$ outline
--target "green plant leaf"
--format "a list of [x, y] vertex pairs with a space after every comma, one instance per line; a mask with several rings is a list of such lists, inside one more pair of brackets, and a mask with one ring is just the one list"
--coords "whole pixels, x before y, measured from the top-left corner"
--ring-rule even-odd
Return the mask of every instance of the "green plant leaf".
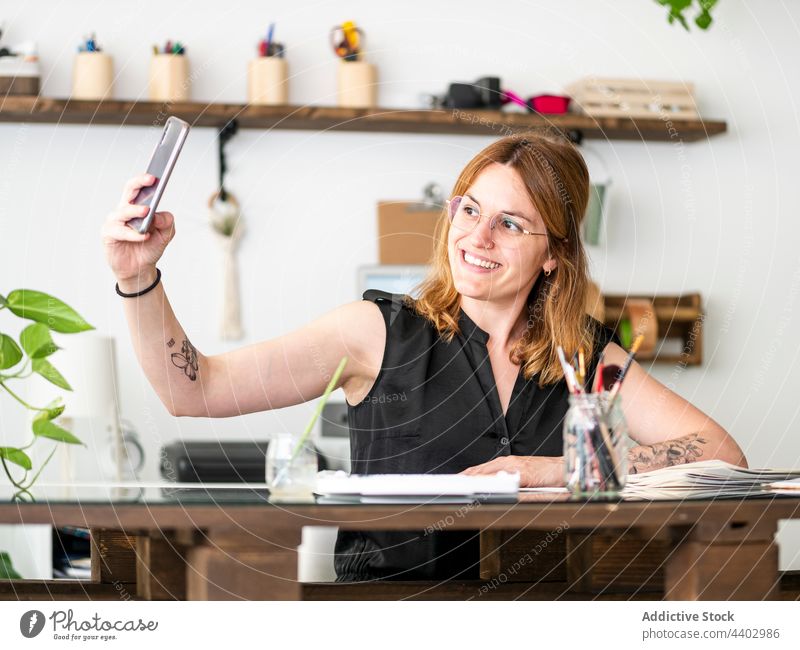
[[8, 580], [15, 579], [15, 580], [22, 579], [22, 576], [14, 570], [9, 554], [5, 552], [0, 552], [0, 579]]
[[20, 334], [20, 342], [27, 355], [32, 359], [37, 358], [43, 358], [53, 354], [56, 350], [60, 349], [53, 341], [48, 327], [41, 323], [32, 323], [23, 330]]
[[712, 22], [712, 18], [710, 14], [706, 9], [700, 15], [696, 17], [695, 22], [700, 29], [707, 30]]
[[40, 375], [52, 383], [66, 390], [73, 390], [69, 384], [60, 373], [47, 359], [41, 358], [32, 359], [32, 370]]
[[65, 406], [61, 397], [58, 397], [46, 405], [44, 408], [47, 409], [44, 413], [46, 413], [47, 420], [52, 420], [62, 414], [65, 409]]
[[77, 444], [81, 445], [85, 444], [81, 441], [69, 431], [47, 419], [46, 413], [42, 413], [34, 419], [32, 426], [33, 431], [36, 436], [47, 438], [69, 444]]
[[17, 448], [11, 447], [0, 447], [0, 458], [3, 458], [27, 470], [31, 470], [32, 466], [31, 460], [25, 452]]
[[711, 11], [717, 4], [719, 0], [654, 0], [660, 5], [669, 9], [667, 17], [670, 24], [678, 22], [683, 26], [686, 31], [690, 31], [685, 12], [689, 11], [696, 10], [696, 15], [693, 22], [702, 30], [707, 30], [712, 23]]
[[44, 324], [52, 330], [64, 333], [74, 333], [94, 329], [92, 325], [88, 324], [77, 312], [60, 300], [48, 294], [37, 291], [24, 289], [19, 289], [11, 292], [7, 298], [7, 306], [15, 315]]
[[0, 334], [0, 369], [7, 369], [16, 365], [22, 358], [22, 352], [14, 339], [4, 334]]
[[5, 307], [7, 303], [6, 299], [1, 293], [0, 295], [0, 307]]

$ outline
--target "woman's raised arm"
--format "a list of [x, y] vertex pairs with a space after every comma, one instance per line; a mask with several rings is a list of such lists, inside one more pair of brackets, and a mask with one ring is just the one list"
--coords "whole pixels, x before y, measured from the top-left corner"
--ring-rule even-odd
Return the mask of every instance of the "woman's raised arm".
[[382, 315], [374, 303], [361, 300], [342, 305], [299, 329], [278, 337], [213, 356], [200, 356], [198, 379], [200, 386], [193, 399], [184, 401], [173, 410], [177, 416], [227, 417], [285, 407], [311, 400], [322, 395], [342, 357], [347, 356], [348, 361], [337, 385], [344, 388], [346, 396], [358, 395], [371, 386], [381, 367], [386, 334]]
[[[122, 298], [135, 353], [151, 385], [167, 409], [174, 415], [224, 417], [289, 406], [321, 396], [343, 355], [349, 358], [338, 384], [349, 395], [365, 394], [381, 368], [386, 333], [382, 315], [376, 305], [368, 301], [357, 301], [343, 305], [302, 328], [280, 337], [222, 354], [207, 357], [195, 348], [173, 312], [162, 282], [158, 282], [141, 296]], [[151, 233], [140, 234], [126, 225], [131, 218], [144, 216], [147, 208], [133, 203], [141, 188], [151, 185], [155, 179], [152, 175], [143, 174], [130, 179], [124, 188], [119, 203], [108, 216], [103, 226], [102, 237], [108, 263], [117, 278], [119, 290], [125, 294], [135, 294], [152, 286], [157, 280], [156, 264], [175, 235], [175, 218], [170, 212], [157, 212]]]

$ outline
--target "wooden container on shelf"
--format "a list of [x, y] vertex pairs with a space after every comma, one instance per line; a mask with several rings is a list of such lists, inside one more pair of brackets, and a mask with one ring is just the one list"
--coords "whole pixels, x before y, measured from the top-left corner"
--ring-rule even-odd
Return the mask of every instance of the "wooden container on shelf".
[[252, 105], [288, 105], [288, 63], [286, 59], [276, 56], [263, 56], [250, 61], [248, 67], [248, 103]]
[[[604, 295], [605, 311], [604, 324], [614, 329], [618, 328], [620, 321], [630, 317], [629, 301], [639, 305], [647, 301], [651, 304], [657, 326], [657, 341], [653, 350], [648, 354], [643, 352], [636, 355], [638, 360], [651, 360], [661, 363], [678, 363], [686, 365], [700, 365], [702, 361], [702, 335], [704, 316], [700, 293], [690, 293], [679, 295], [658, 295], [654, 296], [634, 295]], [[676, 343], [680, 346], [679, 350], [667, 351], [663, 348], [675, 347]]]
[[340, 58], [338, 67], [337, 88], [337, 102], [339, 107], [360, 108], [373, 108], [377, 106], [377, 71], [375, 66], [364, 61], [347, 61]]
[[693, 84], [687, 82], [632, 79], [596, 78], [591, 77], [576, 81], [565, 88], [565, 92], [574, 100], [572, 106], [584, 114], [596, 117], [628, 117], [633, 118], [666, 117], [672, 120], [698, 120], [699, 116], [695, 102]]
[[149, 85], [149, 96], [151, 101], [188, 101], [190, 96], [189, 63], [186, 55], [166, 53], [159, 53], [152, 56], [150, 68]]
[[113, 82], [114, 78], [113, 59], [108, 53], [100, 51], [83, 51], [76, 54], [73, 67], [72, 88], [71, 99], [82, 100], [92, 100], [111, 99], [113, 95]]

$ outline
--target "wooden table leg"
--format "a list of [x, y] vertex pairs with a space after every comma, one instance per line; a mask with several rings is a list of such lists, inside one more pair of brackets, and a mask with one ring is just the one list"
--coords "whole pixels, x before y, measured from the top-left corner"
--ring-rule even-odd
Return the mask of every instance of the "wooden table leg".
[[136, 584], [138, 597], [147, 600], [186, 600], [186, 571], [187, 563], [185, 557], [188, 545], [174, 536], [153, 532], [146, 536], [138, 536], [137, 543]]
[[777, 529], [777, 521], [771, 519], [762, 521], [738, 521], [734, 518], [724, 522], [700, 522], [689, 528], [678, 528], [673, 530], [674, 550], [667, 560], [665, 572], [665, 598], [672, 600], [753, 600], [776, 599], [779, 594], [780, 580], [778, 568], [778, 550], [773, 538]]
[[301, 540], [301, 527], [291, 529], [256, 531], [235, 530], [209, 531], [204, 544], [188, 548], [186, 584], [188, 600], [299, 600], [302, 596], [301, 584], [297, 581], [297, 549]]
[[97, 584], [113, 584], [121, 600], [128, 600], [136, 595], [136, 538], [119, 530], [100, 528], [90, 528], [90, 537], [91, 582]]

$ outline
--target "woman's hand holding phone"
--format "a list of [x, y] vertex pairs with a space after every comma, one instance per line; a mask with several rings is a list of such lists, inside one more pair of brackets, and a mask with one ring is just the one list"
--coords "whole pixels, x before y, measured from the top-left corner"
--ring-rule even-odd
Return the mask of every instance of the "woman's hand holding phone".
[[155, 176], [143, 174], [130, 179], [125, 185], [119, 205], [109, 214], [102, 229], [102, 240], [105, 248], [106, 258], [117, 279], [120, 289], [125, 292], [134, 292], [146, 287], [153, 282], [156, 276], [155, 266], [175, 234], [174, 216], [169, 212], [156, 212], [151, 228], [148, 232], [141, 234], [126, 224], [132, 218], [145, 216], [150, 209], [146, 206], [140, 206], [133, 203], [141, 188], [151, 185], [155, 180]]

